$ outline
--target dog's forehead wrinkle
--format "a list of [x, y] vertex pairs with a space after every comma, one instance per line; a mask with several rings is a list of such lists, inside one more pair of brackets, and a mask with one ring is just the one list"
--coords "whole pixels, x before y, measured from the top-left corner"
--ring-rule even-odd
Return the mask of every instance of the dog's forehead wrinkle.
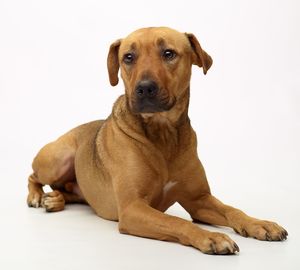
[[134, 43], [131, 43], [130, 48], [132, 51], [136, 50], [136, 42], [132, 42]]
[[165, 47], [165, 42], [164, 38], [160, 37], [159, 37], [156, 42], [156, 44], [160, 47]]

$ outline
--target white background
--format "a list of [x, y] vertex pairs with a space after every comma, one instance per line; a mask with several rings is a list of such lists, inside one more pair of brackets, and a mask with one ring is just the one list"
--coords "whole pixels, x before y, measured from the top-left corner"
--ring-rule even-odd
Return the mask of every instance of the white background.
[[[245, 1], [222, 0], [218, 1], [155, 1], [73, 1], [8, 1], [0, 0], [0, 9], [0, 184], [1, 203], [0, 208], [0, 269], [189, 269], [300, 269], [298, 254], [300, 237], [299, 166], [300, 144], [300, 37], [299, 1], [263, 1], [259, 0]], [[39, 148], [76, 125], [96, 119], [106, 118], [110, 113], [113, 102], [123, 91], [122, 83], [113, 89], [109, 84], [106, 67], [106, 58], [110, 43], [140, 27], [162, 25], [193, 33], [197, 36], [203, 47], [215, 60], [206, 77], [199, 68], [194, 67], [191, 88], [190, 118], [198, 136], [200, 158], [205, 166], [213, 193], [222, 200], [244, 210], [251, 215], [277, 221], [289, 231], [289, 240], [283, 243], [272, 243], [243, 238], [224, 228], [206, 228], [227, 233], [240, 245], [241, 253], [236, 256], [212, 256], [204, 255], [195, 249], [177, 244], [146, 239], [118, 234], [117, 223], [106, 221], [98, 217], [86, 206], [67, 206], [66, 211], [48, 215], [41, 209], [29, 209], [26, 205], [27, 183], [31, 162]], [[181, 217], [189, 218], [180, 207], [175, 205], [168, 212]]]

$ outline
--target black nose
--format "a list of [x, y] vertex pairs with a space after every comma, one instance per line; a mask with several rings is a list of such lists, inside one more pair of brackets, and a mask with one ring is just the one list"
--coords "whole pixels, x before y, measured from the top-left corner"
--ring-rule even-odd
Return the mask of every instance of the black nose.
[[138, 97], [143, 98], [151, 97], [155, 97], [157, 94], [158, 90], [158, 86], [156, 82], [151, 80], [141, 80], [137, 85], [135, 90]]

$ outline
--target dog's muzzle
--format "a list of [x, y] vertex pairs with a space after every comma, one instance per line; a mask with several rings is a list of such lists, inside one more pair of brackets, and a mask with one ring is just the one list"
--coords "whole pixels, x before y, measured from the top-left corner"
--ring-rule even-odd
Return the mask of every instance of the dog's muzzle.
[[170, 107], [166, 98], [162, 99], [160, 93], [159, 94], [160, 91], [158, 85], [155, 81], [146, 79], [148, 80], [143, 80], [139, 81], [135, 88], [135, 96], [133, 104], [133, 108], [135, 112], [140, 113], [149, 113], [160, 112], [165, 111], [170, 109]]

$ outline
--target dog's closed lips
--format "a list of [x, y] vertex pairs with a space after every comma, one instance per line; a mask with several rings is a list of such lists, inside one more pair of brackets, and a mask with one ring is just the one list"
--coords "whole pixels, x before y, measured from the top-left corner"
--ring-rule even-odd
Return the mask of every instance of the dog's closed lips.
[[[109, 48], [107, 63], [110, 83], [114, 86], [119, 82], [119, 70], [125, 86], [125, 94], [119, 97], [113, 107], [111, 115], [105, 120], [95, 121], [78, 126], [42, 148], [32, 162], [33, 173], [29, 176], [27, 204], [31, 207], [44, 207], [47, 212], [62, 211], [66, 203], [88, 203], [100, 217], [110, 220], [119, 221], [119, 232], [155, 239], [173, 241], [192, 246], [207, 254], [235, 254], [239, 252], [239, 248], [235, 242], [225, 234], [207, 231], [194, 223], [199, 222], [230, 227], [240, 235], [270, 241], [281, 241], [286, 239], [288, 233], [281, 226], [273, 222], [261, 220], [248, 216], [242, 211], [222, 203], [212, 195], [203, 167], [197, 155], [197, 143], [196, 134], [191, 126], [188, 111], [190, 92], [191, 66], [198, 65], [205, 75], [212, 65], [212, 59], [202, 48], [197, 38], [192, 33], [182, 33], [166, 27], [151, 27], [137, 30], [125, 38], [116, 40]], [[176, 201], [191, 215], [194, 222], [163, 213]], [[51, 185], [52, 191], [44, 194], [43, 185]]]

